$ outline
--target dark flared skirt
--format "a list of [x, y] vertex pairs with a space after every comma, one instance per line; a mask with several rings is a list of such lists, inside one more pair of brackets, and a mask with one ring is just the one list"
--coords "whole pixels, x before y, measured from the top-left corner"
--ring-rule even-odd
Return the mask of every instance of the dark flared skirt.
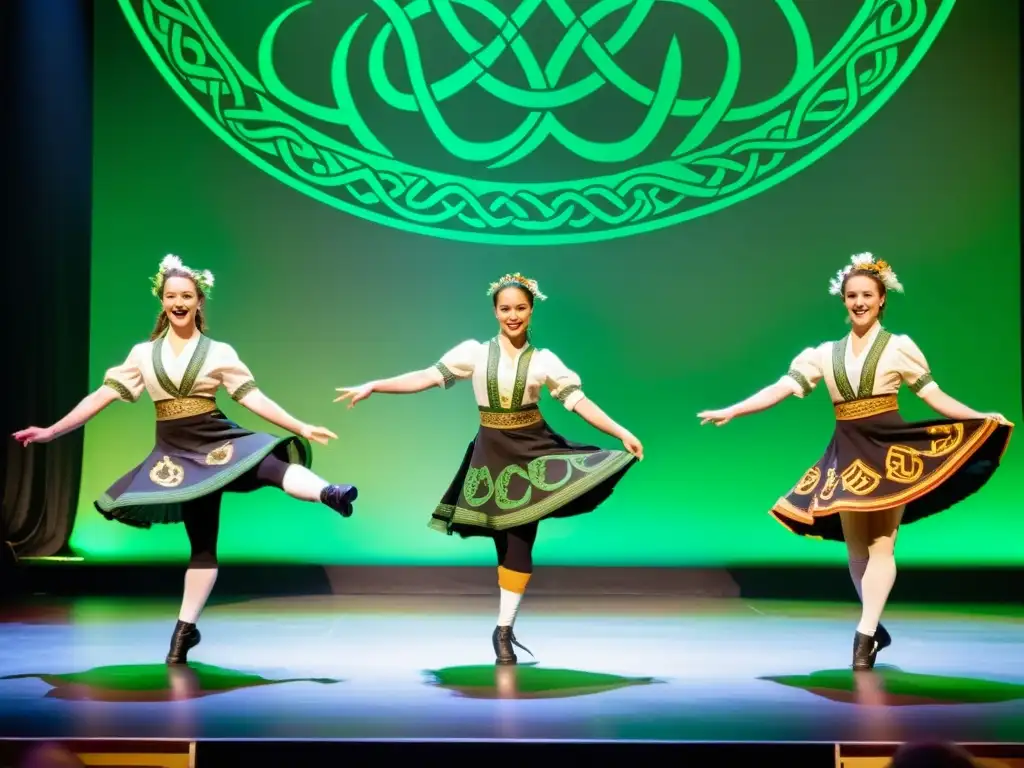
[[627, 452], [574, 443], [553, 432], [537, 413], [535, 423], [513, 428], [482, 426], [468, 448], [458, 472], [434, 511], [428, 526], [437, 531], [464, 536], [492, 536], [495, 532], [528, 524], [550, 517], [570, 517], [592, 511], [608, 498], [618, 482], [637, 459]]
[[279, 437], [263, 433], [254, 433], [234, 423], [217, 409], [203, 414], [156, 422], [156, 446], [142, 463], [118, 480], [93, 504], [106, 518], [137, 527], [149, 528], [154, 524], [177, 523], [183, 521], [183, 504], [208, 495], [224, 491], [247, 492], [263, 487], [255, 478], [255, 468], [271, 453], [286, 462], [311, 467], [312, 449], [307, 439], [297, 436]]
[[895, 398], [887, 397], [854, 401], [837, 406], [837, 414], [861, 411], [871, 414], [861, 418], [840, 418], [826, 452], [785, 497], [779, 499], [769, 513], [795, 534], [835, 541], [844, 541], [839, 512], [867, 513], [905, 506], [902, 524], [910, 524], [946, 510], [982, 488], [997, 469], [1013, 429], [992, 419], [904, 421], [895, 408]]

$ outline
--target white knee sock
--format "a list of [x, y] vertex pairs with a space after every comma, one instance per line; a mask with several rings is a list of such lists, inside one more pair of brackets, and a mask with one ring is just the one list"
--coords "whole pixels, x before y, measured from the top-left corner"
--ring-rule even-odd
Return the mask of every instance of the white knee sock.
[[184, 583], [184, 592], [179, 617], [179, 621], [196, 624], [207, 601], [217, 578], [218, 572], [217, 568], [191, 568], [186, 571]]
[[298, 499], [309, 501], [320, 502], [320, 492], [330, 484], [302, 465], [290, 464], [283, 477], [283, 490], [291, 496]]
[[500, 600], [499, 609], [498, 626], [513, 626], [517, 615], [518, 610], [522, 597], [521, 593], [512, 592], [500, 587]]
[[850, 557], [848, 563], [851, 579], [855, 587], [859, 600], [863, 601], [863, 595], [862, 582], [868, 563], [868, 558], [856, 558]]
[[896, 578], [896, 564], [893, 554], [871, 554], [862, 581], [862, 615], [856, 631], [873, 637]]

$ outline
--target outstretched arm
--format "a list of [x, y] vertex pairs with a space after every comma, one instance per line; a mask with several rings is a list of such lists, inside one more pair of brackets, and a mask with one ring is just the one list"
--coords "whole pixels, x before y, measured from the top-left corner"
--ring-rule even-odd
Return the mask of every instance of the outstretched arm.
[[918, 346], [907, 335], [900, 335], [896, 340], [898, 347], [897, 363], [901, 377], [911, 390], [924, 400], [931, 408], [944, 417], [956, 420], [994, 418], [1005, 424], [1010, 424], [1002, 415], [981, 413], [961, 403], [941, 390], [933, 378], [928, 362]]
[[935, 411], [946, 418], [957, 420], [996, 418], [1001, 421], [1006, 422], [1005, 418], [998, 414], [988, 414], [977, 411], [963, 404], [943, 391], [936, 385], [921, 394], [922, 399]]
[[217, 343], [214, 354], [217, 354], [216, 367], [210, 374], [215, 376], [233, 399], [247, 409], [269, 423], [318, 443], [326, 445], [329, 439], [337, 439], [336, 435], [325, 428], [312, 426], [296, 419], [275, 402], [263, 393], [257, 384], [250, 369], [239, 357], [233, 347], [224, 343]]
[[368, 384], [374, 392], [390, 394], [415, 394], [436, 387], [444, 386], [444, 379], [435, 367], [414, 371], [386, 379], [374, 381]]
[[721, 426], [734, 418], [760, 412], [773, 407], [788, 397], [796, 394], [793, 388], [781, 381], [766, 387], [746, 399], [724, 409], [705, 411], [698, 414], [698, 418], [702, 419], [701, 424], [713, 423], [717, 426]]
[[697, 413], [702, 425], [712, 423], [718, 426], [722, 426], [734, 418], [764, 411], [778, 404], [790, 396], [803, 397], [811, 393], [817, 384], [823, 377], [821, 362], [825, 350], [824, 346], [804, 349], [792, 362], [787, 374], [774, 383], [760, 390], [753, 395], [724, 409], [708, 410]]
[[458, 379], [469, 379], [475, 370], [475, 354], [480, 346], [477, 341], [467, 340], [450, 350], [432, 367], [385, 379], [372, 381], [356, 387], [341, 387], [336, 390], [339, 394], [334, 402], [349, 400], [349, 409], [358, 402], [367, 398], [375, 392], [387, 394], [415, 394], [435, 387], [450, 388]]
[[24, 446], [34, 442], [46, 443], [80, 427], [116, 400], [120, 399], [126, 402], [135, 402], [141, 394], [145, 387], [144, 381], [140, 366], [140, 346], [136, 346], [131, 351], [123, 364], [106, 370], [102, 386], [82, 399], [69, 413], [51, 426], [43, 428], [33, 426], [15, 433], [13, 437]]
[[24, 446], [34, 442], [45, 443], [55, 439], [82, 426], [97, 414], [119, 398], [119, 394], [107, 386], [102, 386], [81, 400], [69, 413], [52, 425], [46, 428], [32, 427], [14, 433], [13, 437]]
[[613, 420], [595, 403], [586, 397], [582, 389], [582, 383], [578, 374], [566, 366], [559, 357], [548, 349], [541, 352], [541, 364], [544, 370], [545, 384], [553, 398], [558, 401], [568, 410], [576, 413], [592, 426], [607, 434], [620, 440], [627, 451], [642, 461], [643, 455], [643, 446], [633, 434]]
[[275, 402], [258, 389], [251, 389], [244, 396], [237, 400], [240, 404], [261, 418], [285, 430], [322, 444], [327, 444], [328, 439], [337, 439], [337, 435], [322, 427], [314, 427], [296, 419]]
[[335, 398], [334, 403], [349, 400], [348, 409], [354, 407], [356, 403], [366, 399], [375, 392], [386, 394], [412, 394], [421, 392], [434, 387], [444, 385], [444, 379], [436, 368], [430, 368], [404, 374], [386, 379], [373, 381], [354, 387], [340, 387], [335, 390], [340, 394]]
[[575, 405], [574, 410], [577, 414], [592, 426], [609, 435], [620, 440], [628, 451], [641, 460], [643, 459], [643, 446], [632, 433], [620, 425], [609, 416], [595, 403], [591, 399], [583, 398]]
[[240, 404], [261, 418], [279, 427], [295, 434], [302, 434], [305, 424], [292, 416], [258, 389], [253, 389], [238, 400]]
[[608, 435], [621, 440], [630, 433], [610, 417], [594, 402], [588, 399], [583, 399], [575, 406], [574, 411], [582, 418], [592, 426]]

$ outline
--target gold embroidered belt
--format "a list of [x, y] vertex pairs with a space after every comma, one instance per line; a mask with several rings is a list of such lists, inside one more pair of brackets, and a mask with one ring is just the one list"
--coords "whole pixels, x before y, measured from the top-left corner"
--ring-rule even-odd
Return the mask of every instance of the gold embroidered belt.
[[537, 406], [514, 411], [496, 411], [480, 409], [480, 424], [485, 427], [499, 429], [516, 429], [534, 425], [541, 422], [543, 418]]
[[866, 418], [877, 415], [898, 410], [897, 395], [885, 395], [838, 403], [834, 404], [835, 417], [837, 421], [854, 420]]
[[205, 397], [181, 397], [167, 400], [156, 401], [155, 404], [157, 421], [162, 421], [178, 419], [208, 413], [216, 410], [216, 403], [213, 398]]

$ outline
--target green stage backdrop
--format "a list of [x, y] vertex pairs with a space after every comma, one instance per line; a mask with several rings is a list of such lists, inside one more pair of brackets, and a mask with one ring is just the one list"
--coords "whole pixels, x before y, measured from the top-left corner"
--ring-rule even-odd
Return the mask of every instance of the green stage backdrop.
[[[581, 374], [587, 394], [642, 439], [648, 456], [595, 515], [544, 524], [536, 555], [543, 564], [642, 566], [841, 562], [843, 547], [791, 536], [766, 514], [826, 446], [834, 419], [824, 391], [719, 429], [698, 427], [696, 411], [728, 404], [779, 378], [800, 349], [846, 333], [841, 303], [827, 292], [828, 280], [855, 252], [869, 250], [892, 262], [908, 293], [891, 297], [887, 326], [918, 341], [943, 388], [974, 407], [1021, 419], [1017, 9], [999, 0], [849, 0], [505, 1], [107, 0], [96, 5], [94, 233], [90, 373], [94, 384], [149, 332], [158, 308], [147, 281], [169, 251], [218, 277], [209, 312], [212, 337], [233, 343], [266, 392], [298, 418], [336, 430], [341, 440], [315, 450], [314, 469], [333, 481], [359, 484], [358, 512], [350, 521], [272, 490], [226, 498], [221, 551], [224, 559], [352, 564], [491, 564], [491, 545], [430, 533], [426, 524], [477, 426], [469, 384], [409, 397], [375, 396], [351, 412], [331, 403], [335, 387], [424, 367], [465, 338], [486, 339], [495, 331], [486, 285], [508, 270], [534, 275], [550, 298], [535, 314], [535, 336]], [[112, 406], [88, 425], [74, 548], [92, 561], [180, 559], [188, 549], [181, 526], [140, 531], [102, 520], [92, 500], [148, 453], [154, 432], [152, 406]], [[899, 545], [903, 564], [999, 564], [1021, 562], [1023, 452], [1012, 444], [1003, 467], [983, 492], [954, 510], [905, 530]], [[546, 415], [570, 439], [615, 444], [548, 400]], [[225, 397], [224, 411], [251, 429], [266, 426]], [[904, 391], [904, 414], [925, 418], [927, 407]]]

